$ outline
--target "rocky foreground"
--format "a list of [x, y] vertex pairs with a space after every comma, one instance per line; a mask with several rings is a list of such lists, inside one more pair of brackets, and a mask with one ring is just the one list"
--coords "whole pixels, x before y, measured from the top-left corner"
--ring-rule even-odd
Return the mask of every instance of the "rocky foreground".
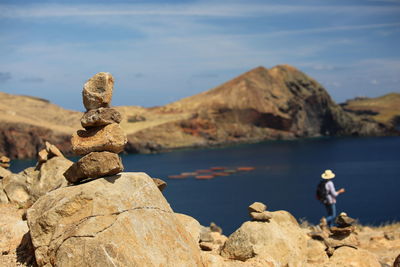
[[[282, 65], [269, 69], [258, 67], [206, 92], [161, 107], [147, 108], [134, 106], [114, 107], [121, 117], [111, 119], [119, 121], [121, 127], [127, 135], [127, 144], [124, 151], [131, 153], [148, 153], [186, 147], [202, 147], [223, 145], [237, 143], [257, 142], [263, 140], [288, 139], [322, 136], [378, 136], [396, 134], [392, 125], [379, 122], [370, 117], [361, 116], [345, 110], [333, 101], [323, 86], [292, 66]], [[71, 154], [70, 136], [80, 127], [79, 123], [82, 113], [63, 109], [42, 99], [0, 93], [0, 154], [13, 158], [34, 158], [40, 149], [44, 149], [45, 140], [56, 145], [65, 154]]]
[[[192, 217], [174, 212], [153, 180], [144, 173], [122, 173], [118, 175], [98, 179], [83, 184], [64, 187], [52, 191], [41, 197], [27, 210], [14, 204], [0, 204], [0, 266], [91, 266], [267, 266], [391, 266], [400, 252], [400, 224], [394, 224], [376, 228], [372, 227], [352, 226], [351, 231], [337, 229], [328, 233], [318, 226], [301, 227], [290, 213], [283, 211], [266, 211], [261, 203], [255, 203], [249, 207], [251, 221], [244, 222], [242, 226], [228, 237], [224, 236], [221, 229], [214, 225], [207, 227], [202, 226]], [[339, 236], [345, 234], [345, 238]]]

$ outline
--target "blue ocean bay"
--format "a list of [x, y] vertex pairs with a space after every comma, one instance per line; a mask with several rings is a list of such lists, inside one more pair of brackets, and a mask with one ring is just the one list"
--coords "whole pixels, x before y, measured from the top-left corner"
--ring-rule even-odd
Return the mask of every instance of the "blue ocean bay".
[[[325, 213], [325, 208], [315, 199], [315, 190], [320, 178], [320, 174], [326, 169], [334, 170], [336, 176], [333, 180], [337, 189], [344, 187], [347, 193], [339, 196], [337, 206], [338, 212], [344, 211], [364, 224], [376, 225], [393, 221], [400, 221], [400, 137], [375, 137], [373, 138], [324, 138], [289, 141], [273, 141], [220, 148], [183, 150], [157, 154], [130, 154], [122, 156], [126, 172], [145, 172], [151, 176], [165, 180], [169, 184], [163, 193], [174, 211], [192, 216], [205, 226], [214, 222], [222, 227], [225, 234], [230, 234], [249, 218], [247, 212], [248, 205], [256, 201], [264, 202], [270, 211], [286, 209], [298, 219], [305, 219], [316, 224]], [[215, 166], [221, 166], [232, 168], [243, 166], [251, 166], [256, 168], [252, 171], [234, 173], [228, 176], [222, 176], [207, 180], [199, 180], [192, 177], [181, 179], [169, 179], [167, 176], [204, 169], [208, 169]], [[12, 171], [17, 172], [35, 163], [31, 161], [16, 160], [12, 162]]]

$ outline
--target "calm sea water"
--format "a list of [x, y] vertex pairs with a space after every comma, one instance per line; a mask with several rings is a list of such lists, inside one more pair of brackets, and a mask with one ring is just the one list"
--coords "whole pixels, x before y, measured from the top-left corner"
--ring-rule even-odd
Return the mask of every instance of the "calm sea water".
[[[325, 215], [325, 209], [315, 198], [315, 190], [320, 178], [320, 174], [326, 169], [332, 169], [336, 174], [334, 181], [337, 188], [345, 187], [346, 193], [339, 196], [337, 206], [338, 212], [345, 211], [351, 216], [359, 219], [361, 223], [375, 225], [392, 221], [400, 221], [400, 137], [383, 137], [381, 138], [329, 138], [292, 141], [276, 141], [214, 149], [184, 150], [166, 153], [147, 155], [124, 155], [123, 160], [126, 171], [143, 171], [154, 177], [164, 179], [168, 184], [164, 194], [174, 211], [190, 215], [204, 225], [214, 222], [221, 226], [226, 234], [230, 234], [248, 219], [247, 206], [256, 201], [264, 202], [271, 211], [283, 209], [289, 211], [298, 219], [304, 218], [313, 223], [317, 223], [321, 217]], [[214, 166], [224, 166], [228, 167], [249, 166], [255, 167], [255, 171], [235, 173], [229, 176], [216, 178], [209, 180], [198, 180], [193, 177], [179, 180], [168, 179], [169, 175], [209, 168]], [[32, 161], [13, 161], [12, 170], [16, 172], [33, 164]]]

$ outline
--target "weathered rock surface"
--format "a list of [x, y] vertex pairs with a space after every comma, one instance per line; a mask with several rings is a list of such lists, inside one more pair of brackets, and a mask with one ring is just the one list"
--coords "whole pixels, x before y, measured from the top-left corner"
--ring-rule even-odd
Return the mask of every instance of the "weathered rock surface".
[[245, 261], [256, 256], [263, 258], [271, 258], [283, 266], [287, 264], [290, 266], [305, 266], [307, 259], [307, 237], [301, 229], [293, 216], [285, 211], [271, 212], [272, 218], [269, 223], [250, 221], [245, 223], [229, 237], [221, 251], [221, 255], [227, 258], [238, 260]]
[[78, 155], [85, 155], [91, 152], [98, 152], [107, 151], [111, 152], [118, 153], [122, 152], [127, 141], [125, 134], [119, 125], [114, 123], [115, 124], [109, 124], [104, 127], [94, 128], [87, 130], [80, 130], [72, 135], [71, 142], [74, 153]]
[[249, 206], [248, 209], [249, 213], [254, 212], [258, 212], [260, 213], [266, 211], [267, 207], [266, 205], [260, 202], [255, 202]]
[[329, 258], [326, 252], [325, 253], [326, 247], [322, 242], [315, 240], [311, 239], [307, 241], [307, 263], [310, 264], [317, 265], [321, 265], [328, 262]]
[[185, 228], [188, 233], [192, 236], [193, 239], [197, 244], [200, 240], [200, 232], [201, 226], [199, 222], [197, 220], [190, 216], [184, 214], [176, 213], [175, 214], [180, 222]]
[[331, 267], [335, 267], [339, 266], [344, 267], [381, 267], [381, 265], [374, 254], [362, 249], [356, 249], [344, 246], [339, 248], [335, 250], [333, 255], [330, 259], [329, 263], [324, 266]]
[[185, 229], [171, 209], [169, 205], [150, 177], [143, 173], [123, 173], [119, 175], [98, 179], [81, 185], [64, 188], [50, 192], [38, 200], [28, 211], [27, 216], [38, 265], [43, 266], [47, 264], [70, 266], [83, 266], [87, 265], [104, 266], [203, 266], [198, 245]]
[[41, 164], [39, 169], [32, 167], [26, 169], [17, 174], [12, 174], [3, 179], [3, 186], [4, 190], [7, 195], [10, 202], [17, 203], [21, 205], [25, 205], [30, 204], [37, 200], [41, 196], [53, 190], [67, 185], [67, 181], [62, 174], [74, 163], [63, 157], [54, 157]]
[[117, 110], [110, 108], [100, 108], [98, 109], [90, 110], [84, 114], [82, 118], [81, 119], [81, 123], [82, 127], [87, 128], [94, 127], [103, 126], [114, 123], [120, 123], [122, 119], [121, 115]]
[[86, 109], [89, 110], [96, 109], [102, 107], [107, 107], [111, 101], [113, 92], [114, 80], [113, 76], [109, 73], [104, 72], [100, 72], [95, 75], [86, 82], [84, 86], [82, 94], [83, 98], [83, 103]]
[[12, 174], [3, 179], [2, 182], [3, 189], [6, 194], [9, 201], [15, 203], [17, 203], [21, 205], [26, 205], [30, 199], [29, 191], [26, 179], [27, 178], [20, 174]]
[[0, 203], [9, 203], [8, 196], [7, 198], [6, 192], [5, 194], [3, 187], [3, 183], [1, 179], [0, 181]]
[[103, 152], [92, 152], [78, 160], [79, 161], [75, 163], [64, 173], [64, 177], [71, 183], [75, 183], [87, 178], [96, 178], [113, 175], [123, 171], [123, 166], [120, 158], [117, 154], [110, 152], [105, 151]]
[[11, 174], [12, 173], [8, 170], [0, 166], [0, 179], [1, 179]]
[[250, 214], [250, 218], [251, 216], [252, 220], [257, 221], [265, 222], [269, 221], [272, 217], [271, 213], [266, 211], [262, 212], [251, 212]]
[[64, 156], [61, 151], [57, 148], [58, 147], [46, 141], [45, 144], [45, 148], [46, 150], [49, 154], [49, 158], [56, 157], [62, 157]]
[[[17, 248], [21, 242], [23, 237], [29, 230], [26, 222], [21, 219], [21, 212], [18, 212], [16, 207], [9, 205], [0, 204], [0, 214], [1, 212], [0, 221], [0, 254], [8, 254], [17, 249]], [[1, 261], [0, 262], [0, 266], [5, 266]]]

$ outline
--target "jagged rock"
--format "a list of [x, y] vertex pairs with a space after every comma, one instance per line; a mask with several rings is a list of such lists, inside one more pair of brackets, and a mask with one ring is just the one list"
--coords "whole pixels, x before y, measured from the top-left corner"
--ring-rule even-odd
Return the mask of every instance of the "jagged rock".
[[70, 183], [75, 183], [87, 178], [96, 178], [118, 174], [119, 172], [123, 171], [123, 167], [121, 159], [117, 154], [110, 152], [105, 151], [103, 152], [92, 152], [85, 156], [80, 159], [69, 168], [65, 171], [64, 176]]
[[83, 98], [83, 103], [86, 109], [89, 110], [96, 109], [102, 107], [108, 107], [111, 101], [113, 92], [114, 80], [113, 76], [109, 73], [104, 72], [100, 72], [95, 75], [86, 82], [84, 86], [82, 94]]
[[67, 182], [63, 175], [63, 174], [73, 163], [73, 162], [63, 157], [54, 157], [41, 164], [39, 169], [32, 167], [26, 169], [17, 174], [11, 174], [3, 180], [3, 184], [4, 190], [9, 198], [10, 202], [17, 203], [21, 205], [26, 205], [34, 202], [41, 196], [55, 189], [66, 186]]
[[248, 209], [249, 213], [254, 212], [258, 212], [260, 213], [266, 211], [267, 207], [266, 205], [260, 202], [255, 202], [249, 206]]
[[73, 134], [71, 140], [73, 150], [75, 154], [80, 155], [85, 155], [91, 152], [98, 152], [107, 151], [111, 152], [118, 153], [122, 152], [126, 143], [127, 143], [127, 139], [123, 131], [118, 124], [110, 124], [103, 127], [94, 128], [87, 130], [80, 130]]
[[185, 228], [186, 230], [192, 237], [196, 242], [197, 243], [199, 243], [200, 239], [200, 230], [201, 226], [199, 222], [197, 220], [190, 216], [184, 214], [176, 213], [175, 214], [180, 222]]
[[35, 252], [36, 259], [39, 266], [49, 265], [80, 266], [91, 264], [102, 266], [202, 266], [199, 246], [181, 224], [165, 199], [150, 177], [143, 173], [122, 173], [119, 175], [98, 179], [76, 186], [62, 188], [51, 192], [40, 198], [28, 211], [27, 217]]
[[12, 173], [8, 170], [0, 166], [0, 179], [5, 177], [11, 174]]
[[222, 234], [223, 230], [222, 232], [222, 228], [217, 225], [213, 222], [210, 223], [210, 227], [209, 227], [211, 232], [217, 232], [221, 234]]
[[166, 188], [167, 184], [166, 182], [158, 178], [153, 178], [153, 180], [161, 192]]
[[335, 267], [339, 266], [344, 267], [381, 267], [381, 266], [375, 255], [365, 250], [361, 249], [356, 249], [344, 246], [339, 248], [335, 250], [332, 256], [329, 261], [329, 263], [323, 266], [330, 267]]
[[220, 254], [227, 258], [238, 260], [245, 261], [255, 256], [272, 258], [282, 266], [288, 265], [299, 266], [304, 266], [307, 259], [307, 236], [300, 228], [295, 218], [289, 213], [284, 211], [271, 212], [272, 220], [268, 223], [250, 221], [246, 222], [228, 238]]
[[54, 145], [46, 141], [45, 144], [46, 150], [49, 154], [49, 158], [56, 157], [62, 157], [64, 156], [60, 150]]
[[90, 110], [84, 114], [82, 118], [81, 119], [81, 123], [82, 127], [87, 128], [102, 126], [103, 126], [114, 123], [120, 123], [122, 119], [121, 115], [117, 110], [110, 108], [100, 108], [98, 109]]
[[329, 258], [325, 250], [326, 250], [326, 246], [321, 242], [316, 240], [311, 239], [307, 241], [307, 263], [310, 264], [321, 265], [329, 261]]
[[272, 217], [270, 212], [266, 211], [262, 212], [251, 212], [250, 214], [250, 218], [251, 216], [252, 220], [257, 221], [265, 222], [270, 220]]
[[[53, 157], [41, 165], [38, 172], [33, 169], [24, 170], [27, 177], [29, 183], [29, 189], [33, 202], [41, 196], [55, 189], [67, 186], [67, 181], [62, 174], [73, 164], [73, 162], [63, 157]], [[29, 182], [29, 179], [33, 180]]]
[[49, 154], [47, 150], [45, 149], [43, 149], [39, 151], [38, 156], [38, 163], [40, 164], [47, 161], [49, 157]]
[[338, 226], [342, 228], [343, 227], [347, 227], [352, 226], [355, 222], [356, 220], [352, 218], [348, 217], [346, 213], [343, 212], [336, 217], [335, 221]]

